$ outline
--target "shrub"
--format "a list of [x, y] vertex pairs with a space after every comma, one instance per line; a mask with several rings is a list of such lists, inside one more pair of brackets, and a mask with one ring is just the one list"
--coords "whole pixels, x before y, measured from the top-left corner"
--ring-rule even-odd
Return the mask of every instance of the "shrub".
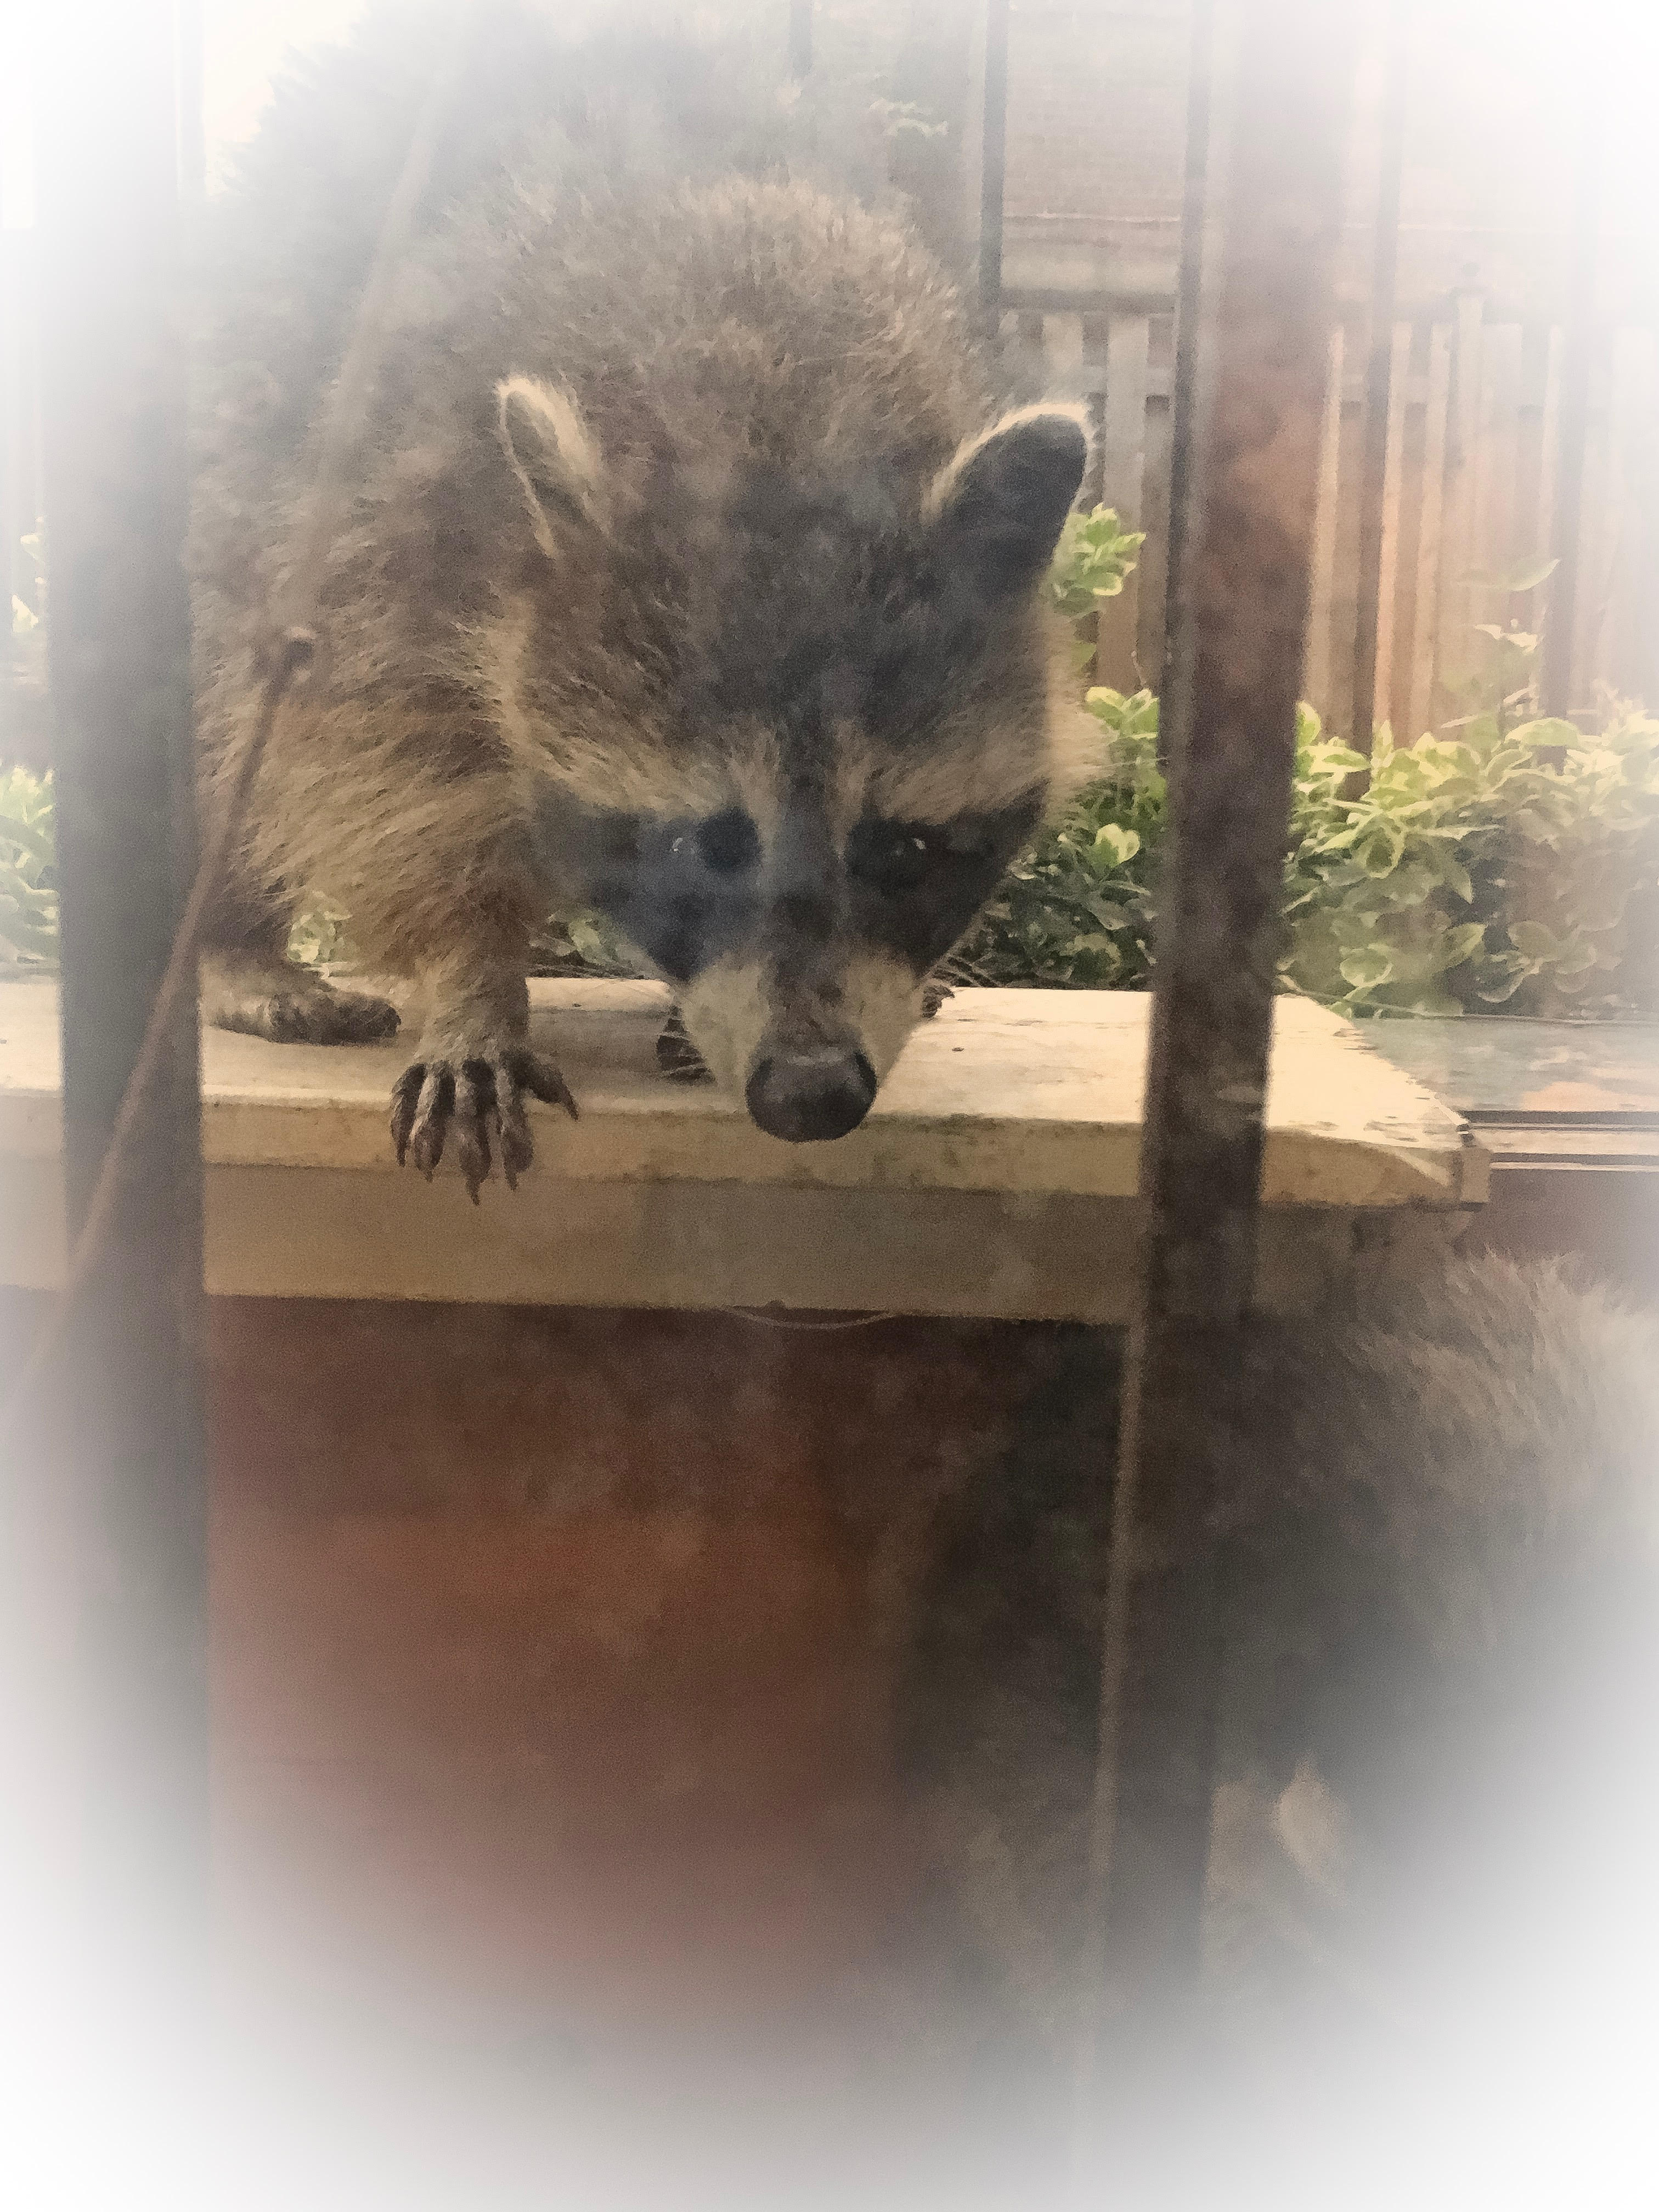
[[1349, 748], [1312, 732], [1299, 752], [1286, 909], [1292, 939], [1286, 972], [1295, 986], [1354, 1013], [1510, 1010], [1532, 1013], [1646, 1012], [1653, 1004], [1659, 859], [1659, 723], [1627, 703], [1610, 702], [1600, 731], [1587, 735], [1570, 722], [1535, 719], [1506, 732], [1495, 714], [1476, 716], [1453, 732], [1401, 750], [1381, 731], [1369, 763]]
[[0, 631], [0, 759], [43, 766], [49, 756], [45, 611], [44, 534], [39, 531], [19, 540], [12, 568], [26, 568], [33, 574], [29, 598], [11, 593], [9, 618]]
[[[1300, 709], [1286, 883], [1285, 983], [1352, 1014], [1485, 1012], [1620, 1014], [1653, 1010], [1659, 969], [1659, 723], [1630, 703], [1609, 700], [1598, 732], [1542, 719], [1505, 731], [1497, 714], [1474, 716], [1451, 732], [1399, 749], [1382, 729], [1369, 759], [1323, 732], [1311, 708]], [[1086, 702], [1112, 734], [1109, 771], [1014, 867], [963, 954], [964, 970], [1000, 983], [1128, 987], [1149, 980], [1156, 871], [1165, 821], [1164, 786], [1155, 761], [1156, 700], [1095, 689]]]
[[1089, 514], [1073, 513], [1066, 523], [1054, 557], [1048, 584], [1054, 604], [1060, 613], [1077, 619], [1098, 613], [1101, 602], [1121, 594], [1146, 534], [1121, 531], [1115, 511], [1098, 506]]
[[22, 767], [0, 771], [0, 965], [40, 964], [55, 958], [57, 940], [57, 903], [51, 778], [37, 776]]
[[1152, 890], [1165, 820], [1165, 781], [1157, 763], [1158, 701], [1146, 690], [1129, 697], [1097, 687], [1086, 694], [1086, 704], [1112, 734], [1107, 774], [1079, 796], [1060, 824], [1014, 863], [977, 928], [957, 957], [962, 971], [986, 982], [1122, 988], [1145, 985], [1151, 973]]

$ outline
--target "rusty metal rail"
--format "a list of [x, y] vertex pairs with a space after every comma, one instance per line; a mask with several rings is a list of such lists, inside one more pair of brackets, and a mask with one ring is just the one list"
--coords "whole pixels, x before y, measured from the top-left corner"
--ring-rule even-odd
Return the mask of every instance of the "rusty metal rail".
[[[44, 473], [52, 568], [51, 664], [60, 874], [64, 1159], [71, 1234], [86, 1217], [141, 1048], [195, 866], [189, 611], [182, 556], [187, 512], [185, 358], [179, 320], [179, 147], [173, 0], [136, 0], [117, 10], [65, 6], [44, 16], [36, 151]], [[126, 1937], [144, 1928], [158, 1956], [183, 1960], [205, 1937], [208, 1831], [206, 1478], [201, 1395], [202, 1188], [196, 999], [183, 993], [156, 1044], [153, 1079], [131, 1126], [101, 1255], [59, 1345], [51, 1400], [81, 1526], [77, 1700], [94, 1893]]]
[[1205, 319], [1206, 409], [1192, 461], [1188, 563], [1192, 678], [1170, 735], [1171, 846], [1165, 862], [1140, 1186], [1147, 1218], [1111, 1526], [1091, 1886], [1095, 1953], [1085, 1963], [1077, 2148], [1085, 2171], [1101, 2112], [1188, 2014], [1198, 1977], [1218, 1696], [1218, 1567], [1211, 1528], [1232, 1394], [1254, 1294], [1265, 1091], [1272, 1028], [1297, 697], [1309, 602], [1317, 462], [1354, 56], [1349, 13], [1322, 0], [1241, 0], [1231, 93], [1224, 244]]
[[71, 1475], [83, 1564], [79, 1711], [93, 1899], [117, 1930], [170, 1970], [200, 1953], [208, 1899], [206, 1478], [202, 1401], [204, 1295], [196, 946], [200, 927], [290, 679], [309, 656], [315, 582], [339, 519], [344, 465], [360, 429], [392, 280], [425, 190], [443, 108], [476, 19], [471, 3], [457, 9], [380, 228], [374, 264], [328, 405], [314, 497], [301, 524], [287, 604], [274, 608], [262, 707], [234, 763], [228, 797], [198, 854], [184, 541], [188, 508], [180, 246], [182, 205], [199, 184], [199, 133], [180, 125], [179, 95], [199, 98], [199, 76], [177, 57], [173, 0], [143, 0], [93, 71], [82, 61], [79, 15], [58, 18], [40, 105], [40, 234], [52, 280], [43, 298], [45, 472], [54, 577], [52, 676], [57, 749], [65, 1177], [71, 1247], [64, 1284], [6, 1407], [32, 1412], [42, 1383], [56, 1383], [57, 1441]]

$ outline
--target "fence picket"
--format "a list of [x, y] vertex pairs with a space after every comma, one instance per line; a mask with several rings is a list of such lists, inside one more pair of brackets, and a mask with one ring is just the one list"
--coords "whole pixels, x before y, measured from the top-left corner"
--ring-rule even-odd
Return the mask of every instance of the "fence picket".
[[1471, 625], [1475, 618], [1468, 576], [1476, 565], [1474, 514], [1480, 394], [1480, 375], [1483, 315], [1482, 301], [1478, 295], [1464, 294], [1458, 298], [1452, 360], [1452, 380], [1445, 485], [1443, 499], [1443, 526], [1437, 680], [1442, 689], [1454, 688], [1469, 672], [1474, 659]]
[[1452, 346], [1451, 327], [1437, 322], [1430, 327], [1422, 468], [1413, 611], [1413, 635], [1406, 727], [1407, 741], [1413, 742], [1431, 726], [1439, 629], [1443, 522]]
[[1389, 416], [1385, 455], [1376, 666], [1372, 714], [1373, 726], [1393, 720], [1395, 641], [1398, 578], [1404, 435], [1413, 326], [1407, 322], [1395, 323], [1392, 333]]
[[1048, 392], [1054, 396], [1074, 399], [1084, 395], [1085, 379], [1083, 314], [1051, 313], [1043, 315], [1042, 327], [1042, 346]]
[[1324, 414], [1322, 430], [1314, 541], [1314, 568], [1303, 683], [1304, 694], [1324, 714], [1328, 711], [1330, 693], [1332, 601], [1340, 483], [1340, 454], [1345, 338], [1340, 322], [1332, 330], [1328, 358]]
[[1113, 314], [1108, 326], [1103, 457], [1103, 495], [1105, 503], [1115, 507], [1126, 526], [1138, 526], [1143, 507], [1146, 409], [1150, 346], [1150, 317], [1144, 313]]
[[1635, 586], [1642, 569], [1646, 520], [1636, 486], [1644, 431], [1650, 434], [1654, 405], [1655, 335], [1648, 330], [1625, 330], [1613, 337], [1599, 546], [1589, 553], [1586, 577], [1592, 627], [1587, 646], [1587, 666], [1596, 675], [1618, 685], [1638, 653], [1642, 610]]
[[[1511, 571], [1522, 552], [1515, 537], [1520, 454], [1520, 420], [1522, 331], [1517, 324], [1487, 325], [1482, 349], [1481, 403], [1481, 441], [1479, 467], [1479, 505], [1474, 546], [1476, 565], [1484, 575], [1495, 576]], [[1506, 623], [1510, 614], [1510, 595], [1495, 584], [1481, 592], [1481, 619]]]
[[[1151, 325], [1146, 313], [1113, 313], [1106, 332], [1106, 373], [1102, 441], [1102, 498], [1127, 527], [1139, 528], [1144, 513]], [[1139, 655], [1139, 574], [1132, 573], [1118, 598], [1103, 602], [1099, 620], [1097, 665], [1099, 681], [1127, 691], [1139, 688], [1143, 672]]]

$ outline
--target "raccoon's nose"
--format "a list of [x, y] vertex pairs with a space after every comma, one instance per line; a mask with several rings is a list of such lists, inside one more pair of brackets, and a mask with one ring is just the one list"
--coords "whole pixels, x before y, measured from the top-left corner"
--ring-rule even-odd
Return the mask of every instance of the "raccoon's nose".
[[755, 1121], [770, 1134], [791, 1142], [830, 1140], [848, 1133], [865, 1118], [876, 1094], [877, 1080], [870, 1061], [862, 1052], [823, 1047], [811, 1051], [777, 1054], [759, 1061], [746, 1086], [747, 1106]]

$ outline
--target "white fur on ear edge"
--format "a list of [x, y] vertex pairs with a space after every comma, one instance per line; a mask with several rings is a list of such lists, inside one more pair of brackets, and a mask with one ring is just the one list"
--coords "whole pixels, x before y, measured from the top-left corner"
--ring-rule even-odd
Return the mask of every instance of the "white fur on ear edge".
[[1087, 410], [1083, 404], [1054, 401], [1034, 403], [1006, 413], [974, 438], [963, 443], [934, 479], [923, 507], [926, 519], [935, 519], [948, 503], [953, 491], [986, 448], [1032, 422], [1064, 418], [1076, 425], [1088, 447], [1091, 440]]
[[502, 380], [496, 388], [499, 429], [503, 447], [523, 490], [538, 544], [550, 556], [556, 549], [553, 513], [559, 509], [595, 529], [604, 530], [609, 520], [602, 456], [574, 402], [563, 391], [532, 378], [517, 374]]

